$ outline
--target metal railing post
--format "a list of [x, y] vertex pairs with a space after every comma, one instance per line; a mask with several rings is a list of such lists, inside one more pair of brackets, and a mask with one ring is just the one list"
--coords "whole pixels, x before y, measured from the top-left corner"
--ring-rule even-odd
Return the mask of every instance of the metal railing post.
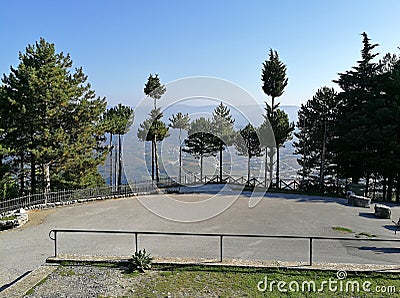
[[223, 260], [223, 235], [220, 235], [220, 262], [224, 261]]
[[138, 234], [139, 233], [135, 232], [135, 252], [138, 253]]
[[309, 239], [309, 265], [312, 266], [313, 262], [313, 249], [312, 245], [313, 239], [311, 236]]

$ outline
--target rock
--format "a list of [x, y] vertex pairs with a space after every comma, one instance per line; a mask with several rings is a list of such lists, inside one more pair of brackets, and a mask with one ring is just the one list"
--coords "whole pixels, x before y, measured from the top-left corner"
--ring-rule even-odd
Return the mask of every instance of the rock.
[[375, 208], [374, 206], [375, 212], [374, 214], [376, 217], [390, 219], [391, 217], [391, 208], [388, 206], [381, 204], [375, 204]]
[[369, 208], [370, 206], [371, 199], [370, 198], [356, 195], [353, 194], [352, 196], [351, 194], [348, 200], [349, 204], [351, 201], [353, 206]]

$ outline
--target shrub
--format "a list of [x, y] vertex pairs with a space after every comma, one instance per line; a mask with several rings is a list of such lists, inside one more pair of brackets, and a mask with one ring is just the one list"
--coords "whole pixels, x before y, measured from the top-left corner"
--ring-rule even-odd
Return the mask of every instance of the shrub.
[[148, 254], [144, 248], [142, 252], [142, 250], [140, 250], [137, 252], [135, 252], [133, 256], [131, 261], [133, 266], [134, 266], [134, 270], [138, 270], [143, 273], [145, 270], [150, 269], [151, 269], [151, 264], [153, 260], [149, 253]]

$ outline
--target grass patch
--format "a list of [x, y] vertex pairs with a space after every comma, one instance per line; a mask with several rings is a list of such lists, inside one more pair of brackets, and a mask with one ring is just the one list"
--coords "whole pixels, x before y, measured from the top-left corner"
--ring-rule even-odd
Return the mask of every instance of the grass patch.
[[[345, 297], [374, 297], [375, 286], [386, 287], [393, 286], [400, 290], [400, 274], [368, 273], [348, 273], [343, 282], [344, 290], [347, 281], [360, 283], [360, 291], [340, 292], [332, 293], [327, 285], [322, 286], [331, 279], [340, 283], [335, 271], [322, 271], [254, 268], [191, 266], [180, 267], [168, 266], [156, 266], [154, 269], [143, 274], [138, 274], [131, 277], [141, 282], [136, 283], [135, 294], [139, 297], [166, 297], [168, 292], [173, 297], [189, 296], [204, 297], [266, 297], [310, 297], [332, 297], [336, 296]], [[291, 291], [288, 286], [291, 281], [300, 285], [300, 291]], [[281, 281], [285, 282], [286, 293], [280, 292], [276, 284]], [[371, 282], [370, 292], [363, 290], [362, 285], [366, 281]], [[259, 291], [258, 287], [259, 283], [264, 282], [259, 286], [263, 289], [266, 277], [268, 288], [264, 291]], [[315, 283], [315, 291], [312, 285], [309, 290], [307, 284], [310, 280]], [[379, 297], [393, 297], [393, 293], [379, 295]], [[305, 291], [301, 290], [303, 281], [305, 285]], [[270, 292], [270, 285], [275, 281]], [[322, 291], [318, 291], [322, 287]]]
[[351, 229], [343, 227], [332, 227], [333, 230], [339, 232], [346, 234], [349, 233], [353, 233], [353, 231]]
[[45, 283], [48, 279], [48, 277], [45, 277], [34, 286], [26, 292], [24, 296], [31, 295], [35, 292], [35, 288], [36, 288]]
[[14, 215], [12, 216], [4, 217], [0, 218], [0, 221], [3, 221], [14, 220], [18, 218]]
[[356, 238], [360, 238], [364, 236], [365, 237], [370, 238], [374, 238], [378, 236], [374, 234], [364, 233], [366, 232], [362, 232], [355, 235]]
[[63, 277], [67, 277], [76, 275], [75, 271], [74, 270], [69, 268], [61, 267], [59, 270], [58, 274]]

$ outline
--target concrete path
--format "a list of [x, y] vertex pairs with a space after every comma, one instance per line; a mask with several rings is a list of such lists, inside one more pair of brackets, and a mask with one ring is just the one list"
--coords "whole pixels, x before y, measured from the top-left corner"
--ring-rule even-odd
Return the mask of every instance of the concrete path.
[[[269, 194], [253, 209], [248, 208], [248, 197], [242, 196], [225, 212], [211, 219], [195, 223], [179, 223], [163, 219], [150, 212], [135, 198], [109, 200], [57, 208], [49, 211], [32, 211], [30, 217], [39, 218], [35, 224], [29, 223], [23, 228], [0, 232], [0, 288], [5, 287], [21, 276], [43, 264], [46, 258], [53, 255], [53, 243], [48, 236], [49, 231], [56, 228], [63, 229], [133, 230], [142, 231], [173, 231], [182, 232], [287, 235], [322, 236], [344, 236], [353, 237], [357, 233], [374, 234], [381, 238], [390, 238], [399, 239], [400, 235], [394, 236], [392, 220], [373, 218], [373, 206], [369, 209], [347, 206], [344, 199], [332, 199], [282, 194]], [[381, 242], [323, 241], [314, 241], [314, 261], [321, 263], [351, 263], [400, 265], [400, 243]], [[224, 242], [224, 258], [296, 262], [308, 262], [309, 243], [303, 240], [247, 239], [227, 238]], [[194, 258], [219, 258], [219, 243], [217, 238], [166, 236], [151, 236], [141, 235], [139, 239], [139, 248], [145, 248], [155, 256]], [[59, 237], [59, 254], [111, 255], [131, 255], [134, 250], [134, 239], [132, 235], [61, 235]], [[173, 195], [178, 200], [187, 201], [202, 200], [210, 197], [205, 194]], [[346, 235], [332, 230], [334, 226], [350, 228], [356, 233]], [[396, 220], [400, 217], [400, 207], [392, 207], [392, 218]], [[157, 200], [159, 196], [145, 196], [144, 200]]]

